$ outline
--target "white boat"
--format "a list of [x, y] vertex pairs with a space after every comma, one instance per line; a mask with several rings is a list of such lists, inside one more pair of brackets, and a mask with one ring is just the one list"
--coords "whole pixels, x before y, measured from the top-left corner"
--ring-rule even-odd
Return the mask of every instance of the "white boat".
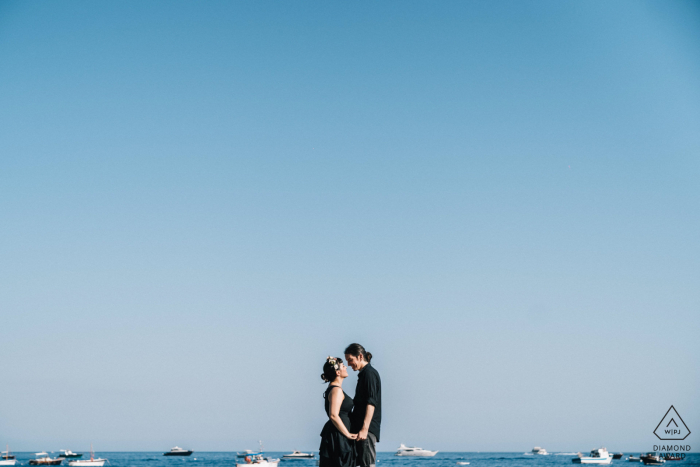
[[72, 467], [103, 467], [107, 459], [99, 458], [95, 459], [93, 449], [91, 443], [90, 454], [90, 459], [80, 460], [74, 460], [69, 462], [68, 465]]
[[295, 450], [290, 454], [286, 454], [282, 456], [282, 459], [312, 459], [315, 457], [313, 453], [304, 453], [297, 450]]
[[251, 456], [245, 456], [245, 463], [236, 463], [236, 467], [277, 467], [281, 459], [273, 459], [264, 457], [262, 452]]
[[533, 448], [531, 452], [534, 455], [548, 455], [548, 452], [543, 448], [537, 446]]
[[58, 451], [62, 454], [58, 457], [69, 458], [79, 458], [83, 456], [83, 454], [81, 453], [75, 453], [70, 450], [60, 450]]
[[579, 453], [578, 457], [573, 458], [572, 461], [573, 463], [582, 464], [610, 464], [612, 460], [612, 456], [608, 452], [606, 448], [600, 448], [591, 451], [588, 457], [583, 456]]
[[12, 466], [16, 465], [17, 462], [14, 455], [11, 454], [9, 449], [9, 445], [6, 446], [6, 451], [3, 451], [0, 456], [0, 466]]
[[395, 456], [403, 456], [426, 457], [432, 457], [436, 455], [438, 451], [431, 451], [425, 450], [419, 447], [408, 447], [403, 444], [401, 444], [399, 448], [395, 454]]

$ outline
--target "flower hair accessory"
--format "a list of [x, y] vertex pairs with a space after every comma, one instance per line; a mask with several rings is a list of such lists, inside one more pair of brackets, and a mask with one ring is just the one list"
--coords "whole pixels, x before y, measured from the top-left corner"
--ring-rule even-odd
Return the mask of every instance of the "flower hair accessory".
[[327, 363], [329, 363], [333, 366], [335, 370], [339, 370], [339, 364], [337, 358], [329, 356], [327, 358]]

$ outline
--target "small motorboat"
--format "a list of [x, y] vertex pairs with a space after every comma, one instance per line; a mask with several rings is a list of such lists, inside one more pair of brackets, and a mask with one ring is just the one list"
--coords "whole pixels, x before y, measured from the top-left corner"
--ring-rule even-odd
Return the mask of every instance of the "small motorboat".
[[61, 455], [58, 457], [69, 458], [80, 458], [84, 455], [81, 453], [75, 453], [70, 450], [60, 450]]
[[439, 451], [433, 451], [425, 450], [419, 447], [408, 447], [401, 443], [399, 448], [395, 454], [395, 456], [399, 456], [428, 457], [432, 457], [436, 455]]
[[666, 455], [665, 454], [664, 459], [667, 461], [680, 461], [684, 459], [685, 457], [685, 453], [676, 454], [672, 454], [670, 453]]
[[90, 459], [78, 460], [69, 461], [68, 465], [71, 467], [103, 467], [107, 459], [100, 458], [94, 459], [94, 452], [91, 443], [90, 452]]
[[624, 454], [622, 453], [613, 453], [612, 456], [613, 460], [621, 459], [622, 458]]
[[41, 466], [56, 465], [60, 465], [64, 459], [60, 457], [53, 459], [45, 452], [36, 453], [37, 458], [28, 460], [29, 465], [37, 465]]
[[187, 450], [176, 446], [169, 451], [170, 452], [166, 452], [162, 455], [167, 456], [189, 456], [194, 452], [191, 450]]
[[572, 461], [573, 463], [582, 464], [609, 464], [612, 462], [612, 458], [608, 452], [606, 448], [599, 448], [591, 451], [589, 457], [583, 456], [580, 452], [577, 457], [573, 458]]
[[294, 449], [293, 453], [283, 455], [282, 458], [283, 460], [296, 459], [314, 459], [315, 457], [313, 453], [304, 453]]
[[640, 456], [640, 460], [646, 465], [662, 465], [665, 463], [665, 459], [660, 455], [658, 455], [654, 452], [650, 452], [645, 455]]
[[458, 465], [468, 465], [471, 463], [463, 461], [459, 461], [455, 463]]
[[236, 463], [236, 467], [277, 467], [281, 459], [273, 459], [265, 457], [262, 452], [255, 455], [245, 457], [245, 463]]
[[548, 452], [543, 448], [537, 446], [533, 448], [531, 452], [534, 455], [548, 455]]
[[0, 456], [0, 466], [13, 466], [17, 464], [17, 462], [14, 455], [11, 455], [9, 449], [9, 445], [6, 446], [6, 451], [3, 451]]
[[630, 455], [627, 459], [627, 461], [632, 462], [639, 462], [641, 461], [640, 456], [641, 458], [641, 453], [639, 457], [637, 457]]

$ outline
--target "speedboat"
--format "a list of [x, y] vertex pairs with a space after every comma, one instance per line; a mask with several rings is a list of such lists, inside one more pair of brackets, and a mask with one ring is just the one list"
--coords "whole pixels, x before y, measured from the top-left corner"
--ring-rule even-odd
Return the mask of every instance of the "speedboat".
[[79, 458], [83, 456], [83, 454], [81, 453], [75, 453], [70, 450], [60, 450], [59, 452], [61, 453], [60, 457], [67, 458]]
[[29, 465], [37, 465], [41, 466], [56, 465], [60, 465], [64, 459], [60, 457], [53, 459], [45, 452], [36, 453], [37, 458], [28, 460]]
[[395, 454], [395, 456], [403, 456], [426, 457], [432, 457], [436, 455], [438, 451], [431, 451], [425, 450], [419, 447], [408, 447], [403, 444], [401, 444], [399, 448]]
[[257, 454], [245, 457], [245, 463], [236, 463], [236, 467], [277, 467], [281, 459], [275, 459], [264, 457], [262, 452]]
[[537, 446], [533, 448], [531, 452], [534, 455], [546, 455], [548, 454], [546, 450], [544, 448], [538, 447]]
[[639, 457], [637, 457], [630, 455], [627, 459], [627, 461], [632, 462], [639, 462], [641, 461], [640, 456], [641, 458], [641, 453]]
[[297, 450], [295, 450], [290, 454], [286, 454], [282, 456], [282, 459], [312, 459], [315, 457], [313, 453], [303, 453]]
[[6, 451], [3, 451], [0, 456], [0, 466], [12, 466], [16, 465], [17, 462], [14, 455], [11, 455], [9, 449], [9, 444], [6, 448]]
[[620, 459], [622, 458], [624, 454], [622, 453], [614, 453], [616, 454], [612, 454], [613, 461], [614, 460]]
[[191, 450], [187, 450], [176, 446], [169, 451], [170, 452], [166, 452], [162, 455], [167, 456], [189, 456], [194, 452]]
[[658, 455], [654, 452], [650, 452], [645, 455], [640, 456], [640, 460], [646, 465], [662, 465], [665, 463], [665, 459], [660, 455]]
[[586, 457], [579, 453], [578, 457], [573, 458], [572, 461], [573, 463], [582, 464], [610, 464], [612, 460], [612, 455], [611, 457], [606, 448], [599, 448], [591, 451], [589, 456]]
[[74, 460], [69, 462], [68, 465], [71, 467], [103, 467], [107, 459], [99, 458], [95, 459], [93, 449], [91, 443], [90, 452], [90, 459], [80, 460]]

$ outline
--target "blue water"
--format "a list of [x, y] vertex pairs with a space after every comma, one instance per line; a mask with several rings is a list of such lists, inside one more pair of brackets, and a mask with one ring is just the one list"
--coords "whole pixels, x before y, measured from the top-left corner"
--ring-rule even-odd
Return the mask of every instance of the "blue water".
[[[440, 452], [433, 458], [423, 458], [395, 457], [393, 453], [382, 452], [378, 454], [378, 467], [465, 467], [457, 464], [458, 461], [471, 463], [467, 467], [538, 467], [573, 466], [571, 460], [576, 454], [552, 454], [544, 456], [536, 456], [517, 453]], [[196, 452], [190, 457], [164, 457], [161, 452], [96, 452], [94, 456], [108, 458], [110, 467], [235, 467], [236, 460], [236, 452]], [[684, 461], [666, 462], [666, 467], [700, 466], [700, 454], [687, 454]], [[278, 467], [316, 467], [316, 460], [282, 460]], [[639, 452], [626, 453], [624, 458], [611, 462], [619, 467], [642, 467], [641, 463], [630, 463], [624, 460], [629, 453], [638, 456]], [[33, 453], [12, 453], [17, 455], [17, 460], [26, 466], [28, 459], [33, 458]], [[287, 452], [266, 452], [266, 456], [279, 458]], [[58, 453], [50, 453], [53, 458]]]

